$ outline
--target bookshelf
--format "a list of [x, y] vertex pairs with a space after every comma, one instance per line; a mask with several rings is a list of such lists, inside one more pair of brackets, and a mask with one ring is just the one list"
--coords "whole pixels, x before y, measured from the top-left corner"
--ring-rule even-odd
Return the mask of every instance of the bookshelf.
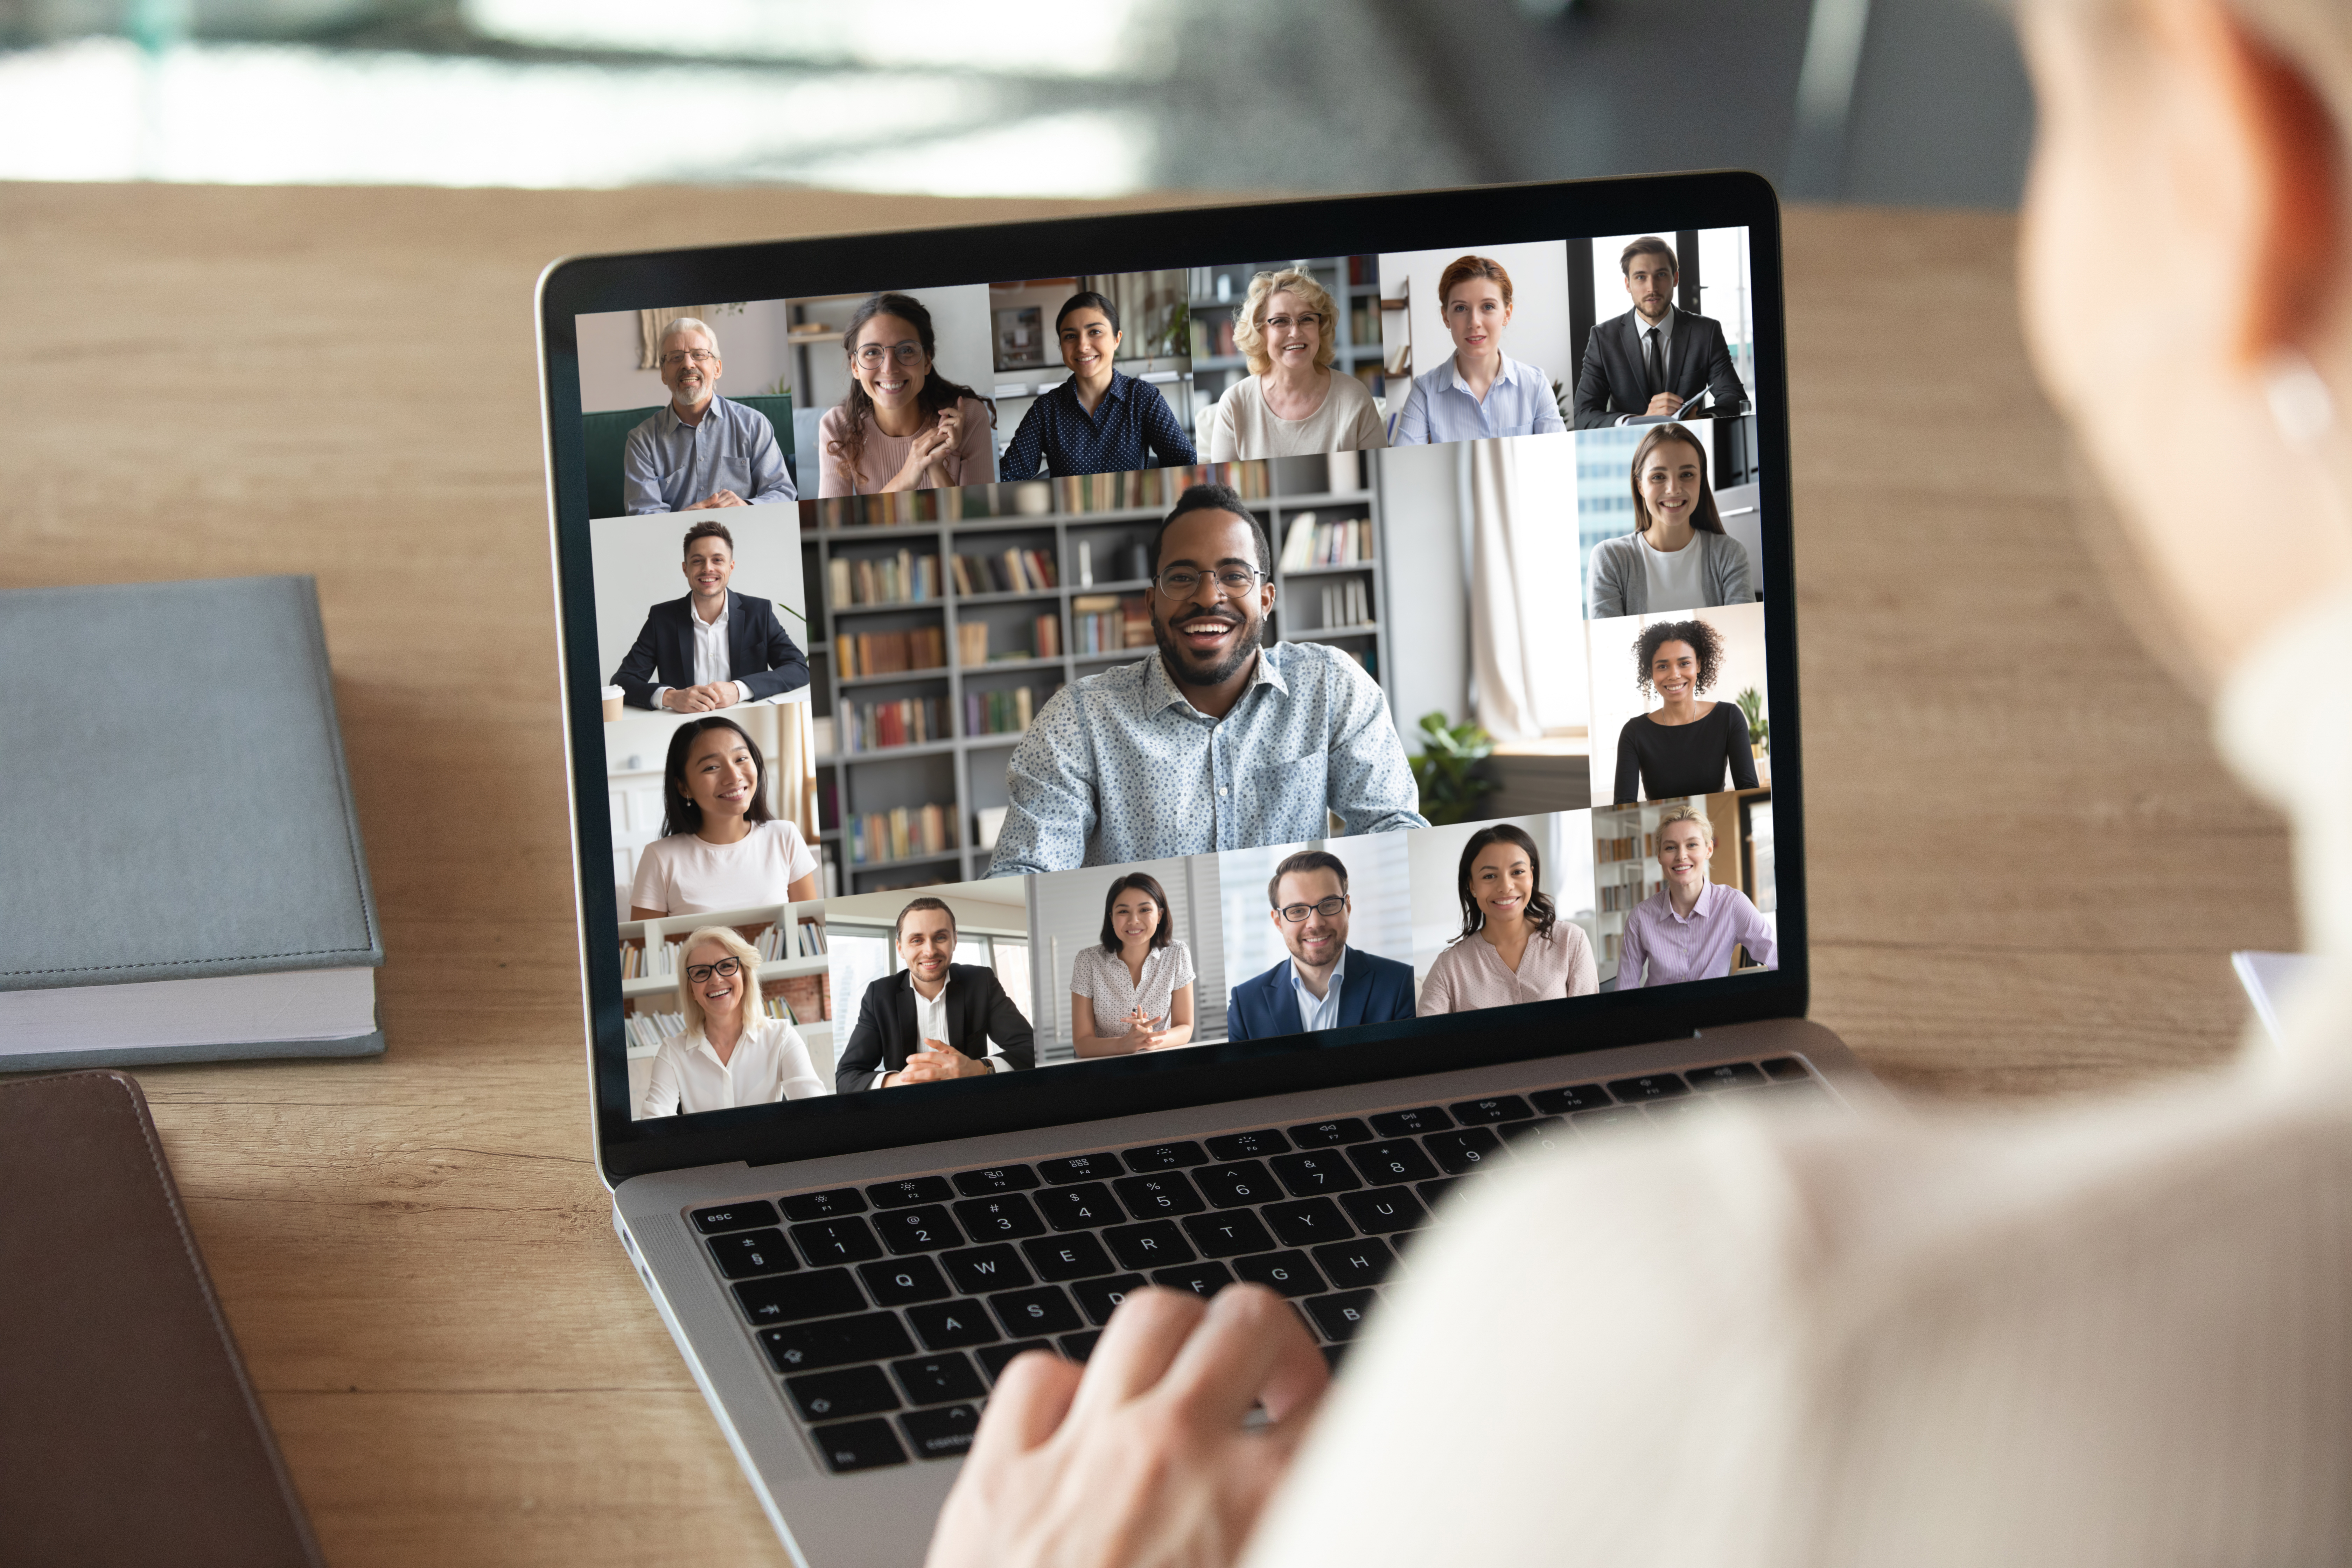
[[1363, 378], [1376, 397], [1382, 395], [1381, 306], [1375, 258], [1370, 255], [1236, 264], [1190, 269], [1189, 285], [1192, 342], [1192, 391], [1196, 411], [1213, 405], [1236, 377], [1247, 374], [1245, 358], [1233, 352], [1219, 353], [1222, 326], [1230, 322], [1255, 273], [1297, 267], [1326, 289], [1339, 305], [1334, 370]]
[[[1080, 600], [1140, 605], [1150, 590], [1137, 556], [1181, 489], [1202, 473], [1200, 468], [967, 487], [961, 489], [803, 503], [803, 543], [810, 625], [820, 632], [810, 653], [818, 734], [818, 783], [829, 889], [845, 895], [984, 877], [992, 851], [979, 847], [978, 814], [1008, 805], [1004, 767], [1024, 731], [981, 731], [971, 724], [976, 704], [983, 722], [1024, 687], [1033, 716], [1063, 684], [1154, 654], [1150, 645], [1083, 652]], [[1240, 489], [1271, 531], [1277, 561], [1275, 635], [1285, 639], [1327, 641], [1354, 656], [1384, 684], [1390, 668], [1381, 506], [1361, 453], [1216, 465], [1216, 477]], [[901, 812], [916, 822], [925, 807], [942, 807], [953, 841], [939, 847], [854, 863], [844, 819]], [[847, 750], [849, 704], [935, 702], [950, 732], [878, 750]], [[912, 632], [909, 645], [944, 651], [944, 665], [881, 676], [842, 678], [836, 637]], [[1290, 529], [1299, 522], [1364, 525], [1369, 558], [1286, 573], [1280, 564]], [[957, 553], [1002, 559], [1005, 551], [1025, 552], [1053, 567], [1053, 583], [965, 592], [946, 563]], [[854, 590], [890, 563], [904, 585], [925, 555], [940, 558], [935, 598], [836, 604], [837, 562], [851, 573]], [[1369, 619], [1327, 619], [1324, 589], [1354, 584], [1353, 594], [1333, 603], [1359, 606]], [[967, 627], [986, 626], [989, 659], [968, 659]], [[1039, 620], [1052, 625], [1056, 651], [1039, 655]], [[1136, 504], [1087, 505], [1125, 492]]]
[[[630, 950], [654, 954], [667, 948], [671, 962], [681, 956], [675, 950], [691, 931], [712, 924], [731, 927], [757, 948], [771, 927], [824, 926], [822, 901], [762, 905], [622, 922], [618, 930], [625, 971], [623, 991], [625, 1017], [675, 1013], [677, 981], [675, 967], [661, 973], [625, 973], [629, 969], [656, 967], [658, 959], [630, 962]], [[829, 1077], [833, 1031], [828, 984], [829, 956], [820, 953], [763, 960], [757, 972], [762, 1001], [782, 995], [792, 1006], [796, 1026], [824, 1072]], [[630, 1058], [651, 1057], [656, 1047], [631, 1042]]]

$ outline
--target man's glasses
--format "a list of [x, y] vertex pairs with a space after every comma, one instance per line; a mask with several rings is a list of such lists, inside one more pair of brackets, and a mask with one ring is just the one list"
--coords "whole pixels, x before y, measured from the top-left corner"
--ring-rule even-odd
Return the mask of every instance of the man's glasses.
[[732, 978], [741, 972], [742, 965], [739, 960], [731, 956], [711, 964], [689, 965], [684, 972], [690, 984], [702, 984], [713, 978]]
[[1283, 907], [1278, 910], [1283, 919], [1291, 923], [1302, 923], [1312, 914], [1319, 914], [1327, 919], [1336, 918], [1349, 907], [1346, 895], [1328, 897], [1313, 904], [1300, 903]]
[[[1193, 594], [1202, 583], [1204, 574], [1193, 569], [1177, 568], [1162, 572], [1153, 580], [1160, 592], [1172, 599], [1182, 599]], [[1231, 567], [1220, 570], [1213, 575], [1217, 585], [1225, 596], [1238, 600], [1248, 595], [1261, 579], [1261, 575], [1255, 568]]]
[[660, 365], [665, 369], [675, 369], [689, 361], [698, 365], [705, 365], [717, 361], [719, 357], [715, 351], [708, 349], [697, 349], [687, 351], [673, 351], [661, 355]]
[[858, 363], [867, 369], [878, 369], [887, 358], [894, 358], [901, 367], [913, 368], [923, 359], [923, 351], [919, 342], [906, 342], [887, 348], [878, 344], [866, 344], [856, 351], [856, 357]]

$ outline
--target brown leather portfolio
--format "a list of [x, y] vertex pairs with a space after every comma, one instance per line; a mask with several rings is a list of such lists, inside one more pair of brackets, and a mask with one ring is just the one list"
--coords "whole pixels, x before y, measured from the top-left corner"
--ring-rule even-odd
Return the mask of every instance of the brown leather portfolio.
[[12, 1565], [215, 1564], [264, 1568], [320, 1563], [317, 1548], [214, 1295], [138, 1083], [121, 1072], [88, 1071], [0, 1083], [0, 1556]]

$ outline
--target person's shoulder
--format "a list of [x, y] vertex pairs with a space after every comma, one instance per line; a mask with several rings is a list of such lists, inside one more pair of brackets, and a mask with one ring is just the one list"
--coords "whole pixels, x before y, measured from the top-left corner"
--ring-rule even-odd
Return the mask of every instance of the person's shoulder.
[[1352, 408], [1361, 405], [1371, 405], [1373, 401], [1370, 389], [1361, 379], [1335, 366], [1331, 370], [1335, 384], [1328, 396], [1338, 401], [1339, 405]]
[[677, 598], [656, 602], [648, 607], [648, 619], [681, 620], [690, 614], [690, 595], [682, 595]]
[[1592, 560], [1597, 563], [1604, 562], [1613, 565], [1621, 563], [1628, 558], [1638, 559], [1640, 535], [1635, 532], [1607, 536], [1593, 546]]
[[1047, 699], [1045, 707], [1078, 705], [1093, 700], [1130, 697], [1139, 692], [1149, 679], [1150, 659], [1158, 657], [1155, 652], [1069, 682]]
[[950, 983], [960, 981], [977, 986], [981, 985], [996, 986], [1001, 984], [992, 968], [981, 964], [968, 964], [950, 963], [949, 966]]
[[1244, 371], [1231, 383], [1218, 399], [1215, 406], [1231, 408], [1257, 402], [1260, 395], [1257, 374]]
[[772, 839], [786, 847], [794, 847], [803, 842], [803, 836], [797, 823], [790, 816], [778, 816], [761, 823], [751, 824], [751, 832], [766, 839]]
[[659, 422], [667, 409], [667, 405], [655, 408], [643, 419], [629, 428], [625, 439], [635, 441], [641, 437], [650, 439], [658, 433]]
[[663, 865], [685, 853], [692, 844], [699, 842], [695, 834], [689, 832], [667, 835], [654, 838], [639, 850], [640, 860], [650, 858], [658, 865]]
[[818, 426], [821, 435], [829, 437], [838, 437], [846, 433], [849, 416], [845, 405], [836, 404], [826, 408], [820, 416]]
[[1363, 973], [1368, 977], [1384, 977], [1401, 981], [1410, 987], [1413, 973], [1412, 964], [1351, 946], [1349, 950], [1350, 964], [1361, 963]]

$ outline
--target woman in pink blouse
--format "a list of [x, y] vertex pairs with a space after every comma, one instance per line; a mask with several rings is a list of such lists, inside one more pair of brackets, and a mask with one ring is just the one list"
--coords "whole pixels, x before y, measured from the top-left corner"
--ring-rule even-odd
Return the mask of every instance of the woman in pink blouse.
[[1749, 963], [1768, 969], [1776, 965], [1777, 947], [1772, 929], [1750, 900], [1738, 889], [1709, 881], [1708, 868], [1715, 847], [1713, 825], [1702, 810], [1683, 805], [1664, 812], [1654, 837], [1664, 885], [1631, 911], [1627, 920], [1616, 984], [1620, 991], [1729, 974], [1735, 950], [1744, 947]]
[[1580, 926], [1559, 917], [1550, 898], [1541, 890], [1540, 854], [1532, 837], [1514, 824], [1497, 823], [1476, 831], [1466, 844], [1459, 863], [1457, 889], [1464, 918], [1463, 931], [1434, 959], [1418, 1001], [1418, 1015], [1430, 1016], [1592, 994], [1598, 989], [1597, 968], [1589, 940]]
[[840, 405], [827, 411], [819, 423], [819, 497], [837, 497], [992, 482], [996, 477], [992, 406], [971, 388], [945, 379], [935, 369], [936, 338], [929, 312], [920, 301], [906, 294], [882, 293], [858, 306], [842, 339], [853, 384]]

